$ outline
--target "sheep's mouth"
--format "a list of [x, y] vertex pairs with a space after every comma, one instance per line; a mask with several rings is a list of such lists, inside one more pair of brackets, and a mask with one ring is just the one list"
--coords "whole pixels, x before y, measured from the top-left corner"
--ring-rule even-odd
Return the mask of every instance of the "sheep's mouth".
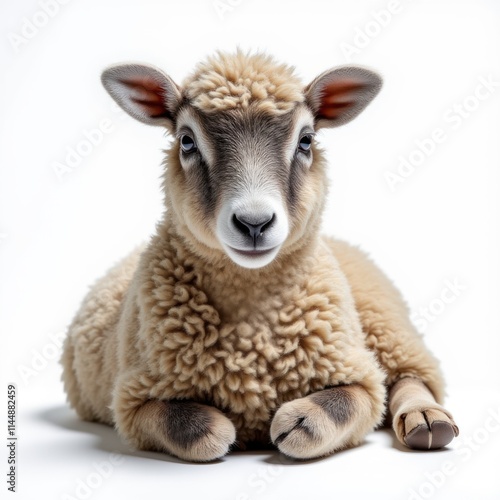
[[233, 248], [235, 247], [230, 247], [232, 251], [233, 251], [238, 254], [247, 257], [258, 257], [263, 256], [269, 254], [273, 252], [278, 248], [276, 247], [261, 250], [257, 249], [244, 250]]
[[274, 260], [280, 249], [281, 245], [278, 245], [271, 248], [264, 249], [252, 248], [243, 250], [228, 246], [225, 247], [226, 252], [230, 259], [237, 264], [245, 268], [252, 269], [260, 268], [268, 265]]

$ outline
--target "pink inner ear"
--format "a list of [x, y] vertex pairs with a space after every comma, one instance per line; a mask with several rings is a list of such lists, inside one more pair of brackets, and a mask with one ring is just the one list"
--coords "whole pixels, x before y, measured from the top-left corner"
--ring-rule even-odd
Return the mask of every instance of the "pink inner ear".
[[155, 118], [167, 115], [167, 110], [165, 104], [165, 89], [153, 79], [144, 77], [129, 78], [120, 79], [120, 82], [128, 88], [131, 100], [141, 106], [151, 118]]
[[363, 89], [366, 85], [358, 81], [352, 80], [343, 80], [339, 81], [333, 82], [323, 87], [320, 107], [318, 113], [321, 117], [329, 119], [335, 119], [339, 117], [348, 109], [353, 107], [357, 102], [352, 94], [357, 91]]

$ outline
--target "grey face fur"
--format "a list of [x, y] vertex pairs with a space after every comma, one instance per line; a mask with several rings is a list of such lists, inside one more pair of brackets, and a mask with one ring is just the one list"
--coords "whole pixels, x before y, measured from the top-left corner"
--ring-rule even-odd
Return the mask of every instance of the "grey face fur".
[[[196, 108], [183, 96], [180, 88], [166, 75], [156, 68], [135, 64], [111, 67], [103, 73], [102, 80], [106, 89], [124, 110], [144, 123], [165, 126], [178, 140], [180, 162], [186, 178], [186, 187], [191, 197], [203, 210], [203, 218], [217, 240], [218, 244], [235, 263], [247, 268], [258, 268], [269, 264], [277, 255], [290, 233], [296, 208], [300, 200], [301, 190], [313, 161], [313, 154], [310, 144], [316, 129], [344, 124], [356, 116], [373, 98], [381, 87], [381, 80], [376, 74], [363, 68], [345, 67], [325, 72], [304, 89], [305, 103], [297, 103], [292, 110], [284, 114], [268, 114], [251, 107], [205, 113]], [[194, 229], [192, 234], [202, 242], [203, 236]]]
[[176, 135], [180, 141], [186, 136], [193, 140], [196, 146], [186, 153], [180, 147], [180, 161], [186, 173], [187, 181], [199, 203], [203, 206], [208, 222], [215, 217], [217, 236], [223, 248], [235, 262], [245, 267], [261, 267], [272, 261], [288, 236], [289, 224], [289, 215], [293, 215], [300, 187], [300, 180], [310, 166], [313, 152], [300, 149], [298, 145], [302, 137], [312, 137], [314, 120], [306, 105], [300, 105], [285, 115], [271, 115], [249, 109], [224, 111], [208, 115], [185, 104], [179, 111], [176, 123]]

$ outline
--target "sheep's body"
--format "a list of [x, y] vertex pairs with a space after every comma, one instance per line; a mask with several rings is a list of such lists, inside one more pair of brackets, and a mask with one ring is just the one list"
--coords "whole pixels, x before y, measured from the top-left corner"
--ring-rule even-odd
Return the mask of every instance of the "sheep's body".
[[[67, 391], [72, 404], [84, 419], [116, 424], [115, 409], [136, 399], [187, 399], [212, 404], [228, 413], [236, 428], [240, 444], [250, 441], [269, 442], [270, 418], [281, 404], [338, 384], [361, 383], [374, 398], [372, 416], [359, 431], [356, 442], [362, 440], [367, 432], [380, 423], [385, 409], [385, 387], [406, 376], [420, 377], [441, 400], [443, 387], [436, 360], [424, 347], [419, 336], [409, 322], [406, 308], [398, 293], [368, 258], [358, 250], [344, 243], [324, 238], [319, 241], [315, 252], [261, 287], [251, 279], [251, 272], [237, 278], [224, 270], [203, 264], [181, 244], [177, 236], [164, 229], [142, 253], [138, 250], [115, 267], [91, 290], [71, 327], [65, 351], [65, 367]], [[125, 387], [115, 387], [120, 377], [137, 370], [137, 378], [131, 377]], [[354, 304], [351, 289], [355, 291], [359, 310]], [[142, 447], [146, 445], [140, 441], [133, 444]], [[366, 325], [363, 332], [360, 317]]]
[[[250, 252], [223, 250], [210, 227], [214, 219], [206, 213], [221, 201], [213, 200], [217, 186], [199, 198], [211, 180], [176, 149], [170, 151], [165, 179], [167, 210], [151, 242], [122, 261], [92, 288], [70, 328], [63, 355], [64, 381], [70, 402], [82, 418], [115, 425], [122, 436], [139, 448], [163, 450], [191, 460], [209, 460], [224, 454], [235, 440], [242, 447], [251, 442], [269, 443], [270, 438], [284, 453], [301, 458], [325, 455], [343, 447], [360, 443], [368, 432], [380, 424], [388, 405], [399, 440], [413, 447], [428, 448], [445, 445], [456, 431], [452, 418], [439, 404], [443, 396], [443, 382], [435, 358], [428, 352], [408, 318], [408, 311], [397, 290], [363, 253], [345, 243], [317, 235], [325, 194], [325, 163], [320, 151], [313, 147], [314, 162], [306, 168], [303, 157], [288, 193], [289, 219], [294, 221], [282, 250], [268, 265], [256, 270], [252, 260], [255, 250], [265, 229], [261, 223]], [[273, 156], [252, 159], [253, 152], [273, 146], [266, 136], [270, 128], [283, 126], [271, 117], [291, 117], [307, 124], [312, 116], [305, 103], [312, 109], [319, 98], [314, 85], [335, 85], [321, 76], [305, 95], [289, 68], [275, 65], [269, 58], [242, 56], [240, 52], [233, 60], [225, 56], [201, 66], [185, 84], [183, 105], [173, 106], [176, 89], [168, 78], [151, 69], [137, 80], [138, 66], [127, 68], [125, 77], [118, 71], [119, 90], [108, 89], [129, 113], [148, 123], [159, 117], [170, 126], [173, 113], [195, 130], [215, 173], [214, 155], [201, 131], [199, 110], [211, 117], [225, 115], [219, 133], [213, 117], [210, 130], [223, 142], [229, 124], [250, 124], [251, 136], [240, 130], [240, 143], [253, 170], [246, 185], [267, 195], [248, 203], [248, 207], [263, 207], [269, 200], [269, 185], [257, 180], [271, 175], [272, 168], [255, 175], [260, 163]], [[317, 113], [317, 122], [337, 119], [337, 106], [330, 112], [327, 101]], [[240, 163], [240, 157], [225, 158], [219, 173], [232, 190], [227, 164]], [[257, 225], [237, 219], [236, 227], [225, 228], [219, 237]], [[278, 208], [269, 223], [278, 226], [286, 215]], [[348, 78], [368, 78], [362, 89], [371, 82], [365, 70], [354, 74], [349, 68]], [[126, 85], [134, 87], [133, 97], [125, 101]], [[245, 178], [240, 172], [233, 183], [241, 184]], [[273, 182], [282, 182], [284, 170]], [[386, 387], [392, 390], [387, 404]], [[227, 151], [241, 147], [229, 144]], [[238, 217], [231, 212], [230, 224]]]

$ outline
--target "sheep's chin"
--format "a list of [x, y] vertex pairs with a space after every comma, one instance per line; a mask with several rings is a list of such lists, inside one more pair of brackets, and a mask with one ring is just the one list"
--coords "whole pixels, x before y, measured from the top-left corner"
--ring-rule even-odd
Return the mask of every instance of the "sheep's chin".
[[262, 268], [270, 264], [276, 257], [280, 249], [281, 245], [272, 248], [267, 250], [259, 250], [255, 251], [249, 250], [238, 250], [224, 244], [224, 249], [229, 258], [236, 264], [243, 268], [252, 269], [257, 269]]

